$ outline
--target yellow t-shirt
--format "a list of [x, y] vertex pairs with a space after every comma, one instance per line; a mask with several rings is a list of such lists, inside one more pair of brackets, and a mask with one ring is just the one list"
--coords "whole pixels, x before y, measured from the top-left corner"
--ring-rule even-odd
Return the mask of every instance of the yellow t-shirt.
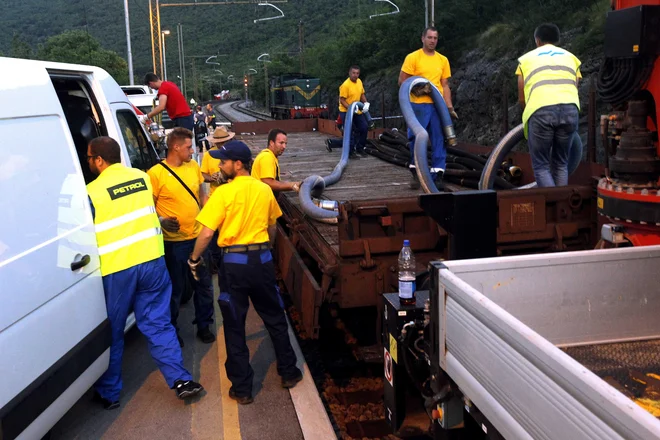
[[[401, 70], [405, 73], [414, 76], [420, 76], [427, 79], [439, 89], [441, 95], [443, 95], [443, 89], [441, 84], [441, 80], [451, 77], [450, 65], [446, 57], [436, 52], [432, 55], [426, 55], [422, 48], [406, 56]], [[424, 96], [418, 97], [411, 94], [410, 97], [412, 103], [433, 103], [431, 96]]]
[[271, 178], [276, 180], [280, 180], [279, 167], [279, 163], [278, 159], [270, 149], [266, 148], [257, 155], [252, 165], [251, 172], [251, 176], [256, 179], [259, 180], [266, 178]]
[[223, 247], [235, 245], [244, 245], [265, 243], [269, 241], [267, 227], [275, 224], [282, 213], [269, 186], [262, 182], [250, 176], [238, 176], [230, 182], [219, 187], [213, 194], [197, 217], [199, 223], [213, 230], [219, 229], [218, 246]]
[[[344, 82], [339, 89], [339, 97], [345, 99], [349, 105], [356, 101], [359, 102], [361, 98], [361, 95], [365, 93], [364, 88], [362, 82], [359, 78], [354, 83], [348, 77]], [[347, 108], [343, 106], [340, 99], [339, 106], [339, 112], [346, 112]], [[361, 114], [361, 111], [358, 111], [358, 114]]]
[[[219, 166], [221, 161], [210, 156], [208, 150], [204, 155], [202, 161], [201, 168], [201, 172], [207, 174], [212, 175], [216, 173], [220, 170]], [[214, 182], [210, 182], [210, 192], [209, 197], [221, 184]], [[210, 149], [213, 150], [218, 149], [215, 146]]]
[[[195, 218], [200, 211], [198, 204], [176, 178], [166, 169], [158, 164], [149, 169], [147, 173], [150, 177], [152, 184], [155, 203], [158, 216], [169, 217], [176, 217], [180, 225], [179, 231], [175, 233], [169, 232], [163, 229], [163, 237], [165, 241], [182, 241], [196, 238], [201, 230], [201, 226], [196, 222]], [[204, 181], [198, 164], [192, 160], [177, 167], [168, 165], [191, 190], [199, 202], [199, 186]]]

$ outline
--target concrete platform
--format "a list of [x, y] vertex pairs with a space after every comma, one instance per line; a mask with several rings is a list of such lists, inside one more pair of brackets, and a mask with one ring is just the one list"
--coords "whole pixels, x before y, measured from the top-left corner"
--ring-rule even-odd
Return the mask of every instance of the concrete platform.
[[[230, 385], [223, 366], [226, 356], [222, 326], [222, 316], [214, 300], [218, 342], [206, 345], [196, 339], [193, 326], [194, 312], [192, 301], [182, 307], [180, 317], [181, 335], [185, 341], [184, 354], [185, 366], [205, 388], [203, 395], [194, 401], [186, 403], [177, 399], [174, 392], [168, 388], [150, 356], [145, 339], [135, 327], [126, 335], [123, 369], [124, 386], [121, 397], [121, 408], [108, 412], [91, 400], [92, 392], [88, 392], [60, 421], [51, 431], [51, 439], [185, 439], [205, 440], [226, 439], [279, 439], [294, 440], [311, 439], [328, 440], [336, 437], [296, 340], [290, 327], [291, 339], [298, 356], [299, 367], [304, 371], [304, 379], [295, 388], [288, 390], [281, 388], [276, 368], [274, 350], [263, 323], [252, 307], [249, 312], [246, 328], [252, 366], [255, 372], [253, 390], [255, 401], [252, 405], [240, 406], [227, 396]], [[214, 279], [216, 300], [218, 295], [217, 280]]]

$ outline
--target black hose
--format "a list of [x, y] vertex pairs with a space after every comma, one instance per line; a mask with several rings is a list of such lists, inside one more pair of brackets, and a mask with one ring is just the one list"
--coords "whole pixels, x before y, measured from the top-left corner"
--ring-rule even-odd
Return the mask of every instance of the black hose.
[[474, 154], [452, 147], [447, 147], [447, 153], [452, 155], [459, 156], [473, 160], [480, 163], [483, 165], [487, 164], [486, 163], [486, 159]]
[[655, 57], [640, 57], [632, 59], [624, 59], [606, 58], [601, 65], [598, 76], [597, 87], [599, 97], [605, 102], [615, 105], [621, 104], [631, 99], [644, 85], [648, 80], [653, 69]]

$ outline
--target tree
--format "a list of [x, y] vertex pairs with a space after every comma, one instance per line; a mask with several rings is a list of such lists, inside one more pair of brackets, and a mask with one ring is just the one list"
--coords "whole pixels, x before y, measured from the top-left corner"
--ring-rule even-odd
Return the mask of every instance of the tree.
[[17, 34], [14, 34], [12, 38], [10, 50], [9, 55], [10, 57], [19, 58], [30, 59], [35, 58], [31, 46]]
[[80, 64], [93, 65], [104, 69], [120, 84], [128, 84], [128, 79], [127, 62], [114, 51], [103, 49], [98, 41], [85, 31], [81, 30], [71, 30], [49, 38], [44, 45], [40, 47], [37, 53], [38, 59], [51, 61]]

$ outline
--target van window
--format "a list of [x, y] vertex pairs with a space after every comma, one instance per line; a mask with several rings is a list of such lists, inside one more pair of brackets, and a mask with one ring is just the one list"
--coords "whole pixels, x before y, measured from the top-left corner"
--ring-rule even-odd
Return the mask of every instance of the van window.
[[119, 126], [127, 149], [130, 162], [132, 167], [146, 171], [158, 162], [158, 159], [151, 144], [147, 139], [145, 134], [141, 127], [139, 122], [132, 111], [125, 110], [121, 110], [116, 113]]
[[[83, 225], [92, 221], [86, 190], [77, 160], [73, 155], [66, 133], [66, 123], [56, 116], [40, 116], [30, 118], [8, 119], [0, 121], [0, 137], [3, 141], [3, 159], [0, 163], [0, 205], [2, 209], [2, 227], [0, 231], [0, 267], [9, 260], [33, 249], [61, 238], [65, 241]], [[59, 249], [49, 245], [44, 252], [44, 264], [51, 264], [58, 260]], [[31, 133], [47, 133], [46, 138], [34, 145], [26, 146], [26, 136]], [[75, 251], [64, 267], [70, 272], [69, 266]], [[87, 167], [87, 161], [83, 161], [81, 167]], [[34, 268], [33, 274], [37, 274], [40, 268]]]

